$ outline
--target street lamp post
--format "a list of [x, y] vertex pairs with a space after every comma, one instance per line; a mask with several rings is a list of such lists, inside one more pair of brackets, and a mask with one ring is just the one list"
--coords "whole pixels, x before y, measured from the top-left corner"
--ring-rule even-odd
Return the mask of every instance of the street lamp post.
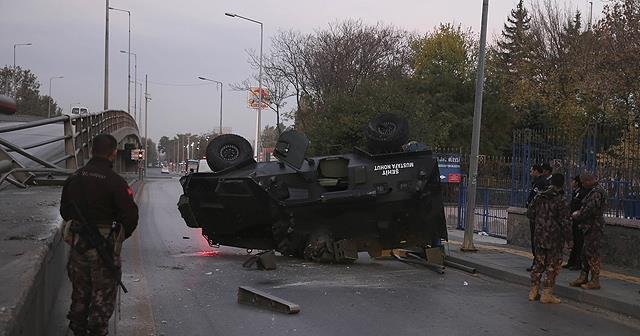
[[61, 79], [65, 77], [61, 76], [54, 76], [49, 79], [49, 89], [48, 108], [48, 118], [51, 118], [51, 112], [50, 110], [52, 98], [52, 81], [55, 79]]
[[235, 17], [249, 21], [260, 25], [260, 47], [259, 70], [259, 75], [258, 79], [259, 83], [259, 103], [257, 111], [256, 124], [256, 136], [255, 140], [254, 149], [256, 160], [258, 159], [260, 135], [261, 120], [262, 98], [263, 94], [262, 89], [262, 70], [263, 48], [263, 23], [259, 21], [236, 14], [232, 13], [225, 13], [225, 15], [231, 17]]
[[121, 9], [112, 7], [108, 7], [108, 9], [116, 11], [124, 12], [128, 14], [128, 50], [127, 55], [128, 53], [128, 74], [127, 85], [128, 91], [127, 95], [128, 101], [128, 112], [131, 113], [131, 98], [130, 94], [131, 76], [131, 20], [131, 11], [129, 10]]
[[15, 71], [16, 65], [16, 47], [21, 46], [30, 46], [33, 44], [31, 43], [18, 43], [13, 45], [13, 67]]
[[[16, 67], [16, 48], [19, 46], [30, 46], [33, 44], [31, 43], [18, 43], [13, 45], [13, 81], [15, 86], [17, 80]], [[6, 89], [7, 93], [8, 95], [9, 93], [9, 89], [10, 89], [9, 85], [9, 81], [7, 81]], [[17, 97], [17, 89], [16, 87], [16, 92], [14, 96], [15, 97]]]
[[144, 171], [144, 175], [146, 178], [146, 171], [148, 167], [148, 122], [147, 124], [148, 118], [148, 101], [152, 99], [148, 93], [148, 75], [145, 75], [145, 110], [144, 123], [145, 145], [144, 143], [145, 148], [144, 165], [145, 163]]
[[105, 24], [105, 43], [104, 80], [104, 87], [103, 108], [105, 111], [108, 110], [108, 100], [109, 92], [108, 88], [109, 72], [109, 0], [106, 0], [105, 15], [106, 15]]
[[[137, 110], [137, 83], [138, 85], [137, 78], [137, 54], [132, 52], [128, 51], [121, 50], [120, 52], [123, 53], [128, 54], [130, 59], [130, 55], [134, 55], [134, 82], [133, 80], [134, 86], [134, 120], [136, 120]], [[131, 84], [130, 77], [130, 73], [129, 76], [129, 85]], [[130, 89], [129, 87], [129, 91], [130, 93]]]
[[207, 81], [213, 82], [220, 86], [220, 109], [219, 114], [220, 112], [219, 121], [219, 135], [222, 135], [223, 121], [223, 89], [223, 82], [199, 76], [198, 79], [202, 80]]

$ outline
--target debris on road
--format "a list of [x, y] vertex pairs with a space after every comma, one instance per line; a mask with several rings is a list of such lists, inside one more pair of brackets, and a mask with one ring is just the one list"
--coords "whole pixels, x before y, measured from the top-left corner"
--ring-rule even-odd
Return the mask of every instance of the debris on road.
[[181, 238], [186, 240], [191, 238], [187, 236], [184, 236]]
[[239, 286], [237, 296], [238, 303], [242, 304], [246, 304], [269, 309], [279, 312], [289, 314], [297, 314], [300, 310], [300, 306], [275, 296], [247, 286]]
[[467, 281], [464, 281], [463, 284], [464, 286], [468, 286], [469, 285]]
[[274, 251], [267, 251], [261, 252], [248, 258], [242, 265], [245, 268], [251, 268], [256, 263], [258, 270], [274, 270], [277, 268], [275, 259], [275, 255]]
[[214, 273], [210, 271], [211, 272], [206, 272], [205, 275], [211, 275]]

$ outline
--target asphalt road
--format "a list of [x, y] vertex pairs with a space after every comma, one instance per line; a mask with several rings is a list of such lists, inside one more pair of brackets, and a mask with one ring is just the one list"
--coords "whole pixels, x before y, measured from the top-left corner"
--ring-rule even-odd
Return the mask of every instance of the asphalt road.
[[[125, 248], [125, 280], [132, 293], [123, 300], [121, 334], [162, 335], [495, 335], [639, 335], [640, 329], [636, 321], [573, 303], [546, 305], [527, 301], [527, 288], [449, 269], [442, 276], [426, 269], [388, 260], [380, 261], [363, 256], [353, 265], [321, 265], [279, 256], [277, 271], [263, 271], [243, 269], [240, 264], [247, 259], [246, 250], [227, 247], [211, 248], [200, 235], [200, 230], [187, 228], [177, 211], [176, 204], [181, 189], [176, 177], [148, 178], [138, 198], [141, 218], [138, 230]], [[251, 286], [298, 304], [302, 311], [296, 315], [286, 315], [239, 304], [235, 300], [238, 286]]]
[[[0, 133], [0, 137], [19, 146], [25, 146], [33, 144], [60, 136], [64, 134], [63, 126], [62, 122], [57, 124], [45, 125], [28, 129], [5, 133]], [[26, 151], [40, 158], [51, 162], [64, 156], [64, 141], [58, 141], [58, 142], [31, 149]], [[11, 154], [15, 160], [26, 166], [41, 166], [12, 151]], [[19, 122], [0, 122], [0, 128], [20, 124]]]

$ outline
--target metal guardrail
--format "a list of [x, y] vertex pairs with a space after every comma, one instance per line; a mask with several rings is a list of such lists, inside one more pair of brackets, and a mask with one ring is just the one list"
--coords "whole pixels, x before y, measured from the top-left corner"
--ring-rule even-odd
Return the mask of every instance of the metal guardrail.
[[[68, 115], [34, 121], [0, 128], [0, 175], [0, 186], [5, 180], [19, 187], [24, 187], [32, 181], [35, 176], [34, 173], [39, 173], [68, 175], [84, 165], [88, 161], [93, 137], [101, 133], [112, 133], [122, 128], [129, 127], [137, 130], [137, 124], [131, 115], [123, 111], [110, 110], [99, 113], [83, 115], [69, 116]], [[49, 125], [63, 122], [63, 135], [54, 137], [50, 139], [22, 146], [17, 145], [2, 138], [2, 134]], [[60, 141], [64, 141], [64, 155], [50, 162], [31, 154], [27, 150], [54, 143]], [[25, 167], [14, 159], [9, 153], [16, 153], [42, 166], [30, 168]], [[58, 165], [63, 162], [62, 166]]]

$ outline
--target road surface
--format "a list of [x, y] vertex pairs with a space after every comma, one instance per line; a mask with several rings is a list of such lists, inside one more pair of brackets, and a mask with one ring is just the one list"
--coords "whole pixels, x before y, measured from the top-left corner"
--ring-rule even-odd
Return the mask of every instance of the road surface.
[[[141, 219], [137, 232], [125, 247], [124, 279], [132, 293], [123, 298], [121, 334], [162, 335], [471, 335], [640, 335], [640, 329], [636, 321], [574, 303], [547, 305], [527, 301], [527, 288], [451, 269], [440, 275], [428, 270], [392, 261], [371, 260], [363, 256], [353, 265], [321, 265], [294, 259], [279, 257], [277, 271], [244, 270], [241, 265], [247, 258], [245, 250], [227, 247], [211, 248], [200, 235], [200, 231], [186, 227], [177, 210], [176, 203], [181, 190], [177, 178], [148, 178], [138, 197]], [[236, 303], [237, 286], [250, 286], [299, 304], [301, 311], [298, 315], [285, 315]]]

